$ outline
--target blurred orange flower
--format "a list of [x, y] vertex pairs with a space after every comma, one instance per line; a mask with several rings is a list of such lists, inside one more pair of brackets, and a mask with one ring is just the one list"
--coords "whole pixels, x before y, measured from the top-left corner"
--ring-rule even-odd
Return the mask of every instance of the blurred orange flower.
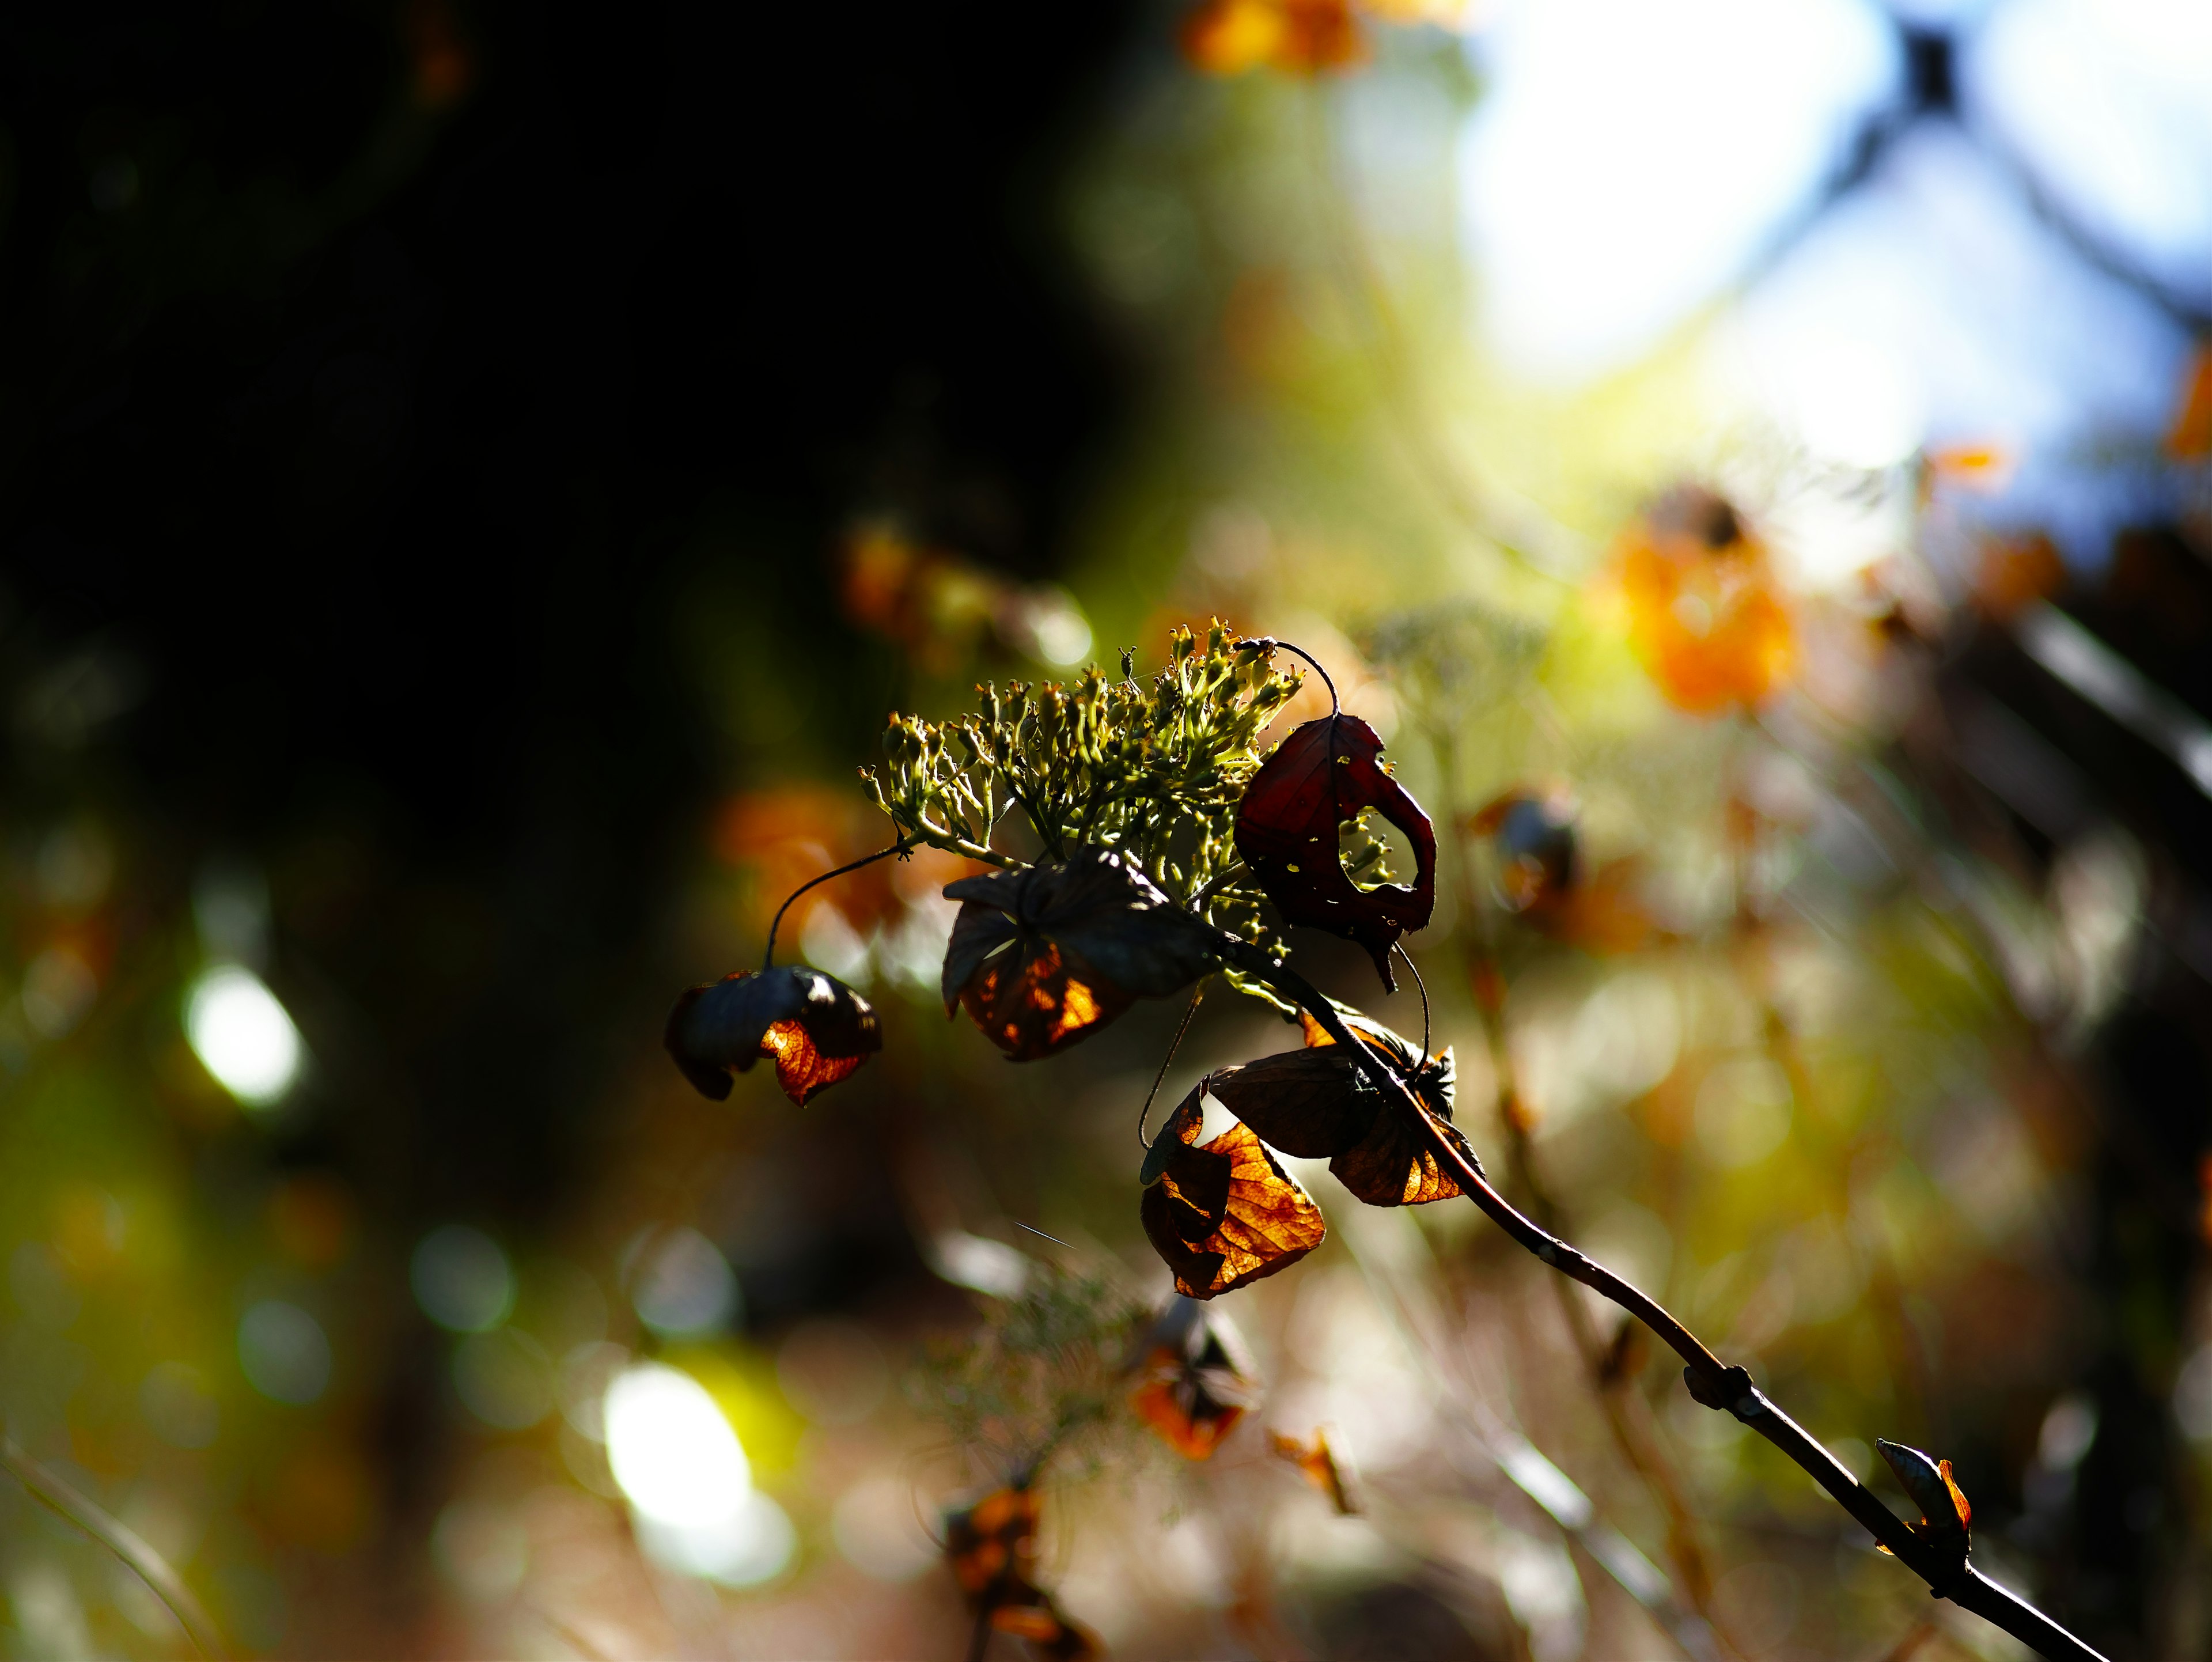
[[1691, 713], [1705, 715], [1761, 703], [1790, 673], [1796, 654], [1792, 625], [1769, 571], [1764, 551], [1726, 500], [1698, 486], [1685, 486], [1663, 496], [1623, 534], [1615, 559], [1618, 580], [1627, 602], [1631, 636], [1637, 653], [1669, 702]]
[[1209, 74], [1230, 76], [1264, 66], [1293, 74], [1313, 74], [1358, 62], [1366, 56], [1366, 46], [1347, 0], [1206, 0], [1186, 19], [1182, 37], [1183, 51], [1193, 65]]

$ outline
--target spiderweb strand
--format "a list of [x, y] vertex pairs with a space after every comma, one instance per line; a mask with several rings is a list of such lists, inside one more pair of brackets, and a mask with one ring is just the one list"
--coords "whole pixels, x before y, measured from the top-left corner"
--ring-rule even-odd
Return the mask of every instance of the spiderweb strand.
[[1151, 1109], [1174, 1057], [1202, 999], [1204, 989], [1202, 984], [1196, 988], [1172, 1039], [1141, 1110], [1136, 1133], [1140, 1148], [1149, 1152], [1151, 1146], [1145, 1135]]

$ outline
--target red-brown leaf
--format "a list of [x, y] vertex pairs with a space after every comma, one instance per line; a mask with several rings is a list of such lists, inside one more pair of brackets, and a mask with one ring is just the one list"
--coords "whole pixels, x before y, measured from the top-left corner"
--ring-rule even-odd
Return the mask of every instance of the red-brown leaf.
[[[1340, 711], [1300, 726], [1279, 744], [1253, 777], [1239, 806], [1235, 834], [1237, 851], [1286, 922], [1316, 927], [1359, 943], [1369, 951], [1387, 989], [1396, 989], [1388, 954], [1402, 934], [1425, 927], [1433, 910], [1436, 849], [1431, 819], [1381, 764], [1382, 741], [1365, 721]], [[1417, 870], [1411, 887], [1390, 883], [1364, 890], [1345, 871], [1339, 853], [1340, 828], [1370, 807], [1405, 834], [1413, 849]]]

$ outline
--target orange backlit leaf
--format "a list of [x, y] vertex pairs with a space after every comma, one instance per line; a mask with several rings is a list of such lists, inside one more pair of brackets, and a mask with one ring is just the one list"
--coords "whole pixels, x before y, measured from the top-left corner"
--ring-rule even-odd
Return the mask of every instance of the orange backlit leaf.
[[1347, 0], [1204, 0], [1184, 20], [1181, 42], [1188, 61], [1206, 73], [1228, 76], [1264, 67], [1301, 76], [1343, 68], [1364, 59], [1367, 49]]
[[1616, 574], [1628, 607], [1631, 639], [1640, 659], [1668, 702], [1695, 715], [1761, 704], [1790, 674], [1797, 655], [1792, 624], [1769, 574], [1764, 552], [1728, 502], [1704, 489], [1684, 486], [1660, 500], [1625, 533], [1616, 552]]
[[1118, 1016], [1134, 1001], [1116, 989], [1085, 981], [1063, 959], [1056, 944], [1046, 941], [1034, 956], [1020, 956], [1010, 952], [984, 966], [958, 993], [959, 1001], [978, 1028], [1013, 1060], [1037, 1060], [1085, 1036], [1091, 1029]]
[[1309, 1442], [1279, 1433], [1269, 1433], [1273, 1453], [1295, 1465], [1309, 1482], [1328, 1496], [1339, 1515], [1356, 1515], [1359, 1509], [1352, 1498], [1343, 1474], [1322, 1432], [1317, 1428]]
[[1139, 996], [1164, 996], [1177, 992], [1217, 965], [1215, 935], [1205, 923], [1177, 906], [1140, 872], [1111, 852], [1085, 848], [1067, 862], [967, 879], [946, 886], [945, 896], [962, 902], [945, 959], [941, 990], [948, 1014], [962, 1006], [986, 1036], [1014, 1060], [1036, 1060], [1076, 1042], [1117, 1017]]
[[[1303, 724], [1275, 747], [1249, 782], [1238, 807], [1234, 833], [1237, 852], [1287, 923], [1317, 927], [1366, 947], [1387, 989], [1396, 989], [1389, 954], [1401, 935], [1425, 927], [1434, 910], [1436, 847], [1431, 821], [1381, 761], [1382, 740], [1364, 721], [1340, 711]], [[1345, 869], [1339, 852], [1340, 828], [1371, 808], [1403, 833], [1412, 845], [1416, 864], [1413, 884], [1361, 887]]]
[[1174, 1274], [1177, 1290], [1188, 1298], [1206, 1299], [1287, 1268], [1321, 1244], [1327, 1232], [1321, 1212], [1298, 1184], [1283, 1172], [1255, 1131], [1240, 1122], [1201, 1147], [1195, 1144], [1204, 1121], [1198, 1093], [1193, 1092], [1163, 1128], [1144, 1164], [1140, 1218], [1149, 1239]]
[[757, 972], [739, 971], [718, 982], [691, 988], [680, 996], [668, 1020], [664, 1042], [680, 1069], [702, 1093], [720, 1101], [729, 1096], [732, 1074], [745, 1072], [763, 1056], [775, 1062], [780, 1087], [800, 1105], [848, 1076], [882, 1046], [880, 1026], [873, 1008], [854, 990], [832, 977], [805, 966], [785, 966]]
[[1170, 1304], [1145, 1340], [1139, 1384], [1130, 1397], [1133, 1411], [1180, 1454], [1192, 1460], [1207, 1459], [1249, 1410], [1253, 1394], [1249, 1366], [1225, 1322], [1188, 1298], [1177, 1297]]

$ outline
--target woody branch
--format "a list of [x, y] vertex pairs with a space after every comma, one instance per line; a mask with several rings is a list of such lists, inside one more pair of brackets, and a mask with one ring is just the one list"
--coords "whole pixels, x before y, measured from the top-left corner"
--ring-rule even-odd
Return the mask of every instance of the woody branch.
[[1375, 1047], [1358, 1042], [1330, 1001], [1303, 977], [1240, 937], [1222, 931], [1218, 947], [1223, 960], [1298, 1005], [1349, 1055], [1385, 1099], [1419, 1123], [1429, 1151], [1476, 1205], [1514, 1241], [1547, 1265], [1595, 1292], [1642, 1322], [1682, 1359], [1690, 1395], [1704, 1407], [1730, 1413], [1801, 1468], [1881, 1544], [1929, 1585], [1929, 1592], [1984, 1618], [2052, 1662], [2105, 1662], [2099, 1653], [2022, 1598], [1927, 1541], [1760, 1390], [1743, 1367], [1725, 1365], [1698, 1336], [1649, 1294], [1529, 1220], [1498, 1193], [1484, 1174], [1437, 1127], [1434, 1117]]

